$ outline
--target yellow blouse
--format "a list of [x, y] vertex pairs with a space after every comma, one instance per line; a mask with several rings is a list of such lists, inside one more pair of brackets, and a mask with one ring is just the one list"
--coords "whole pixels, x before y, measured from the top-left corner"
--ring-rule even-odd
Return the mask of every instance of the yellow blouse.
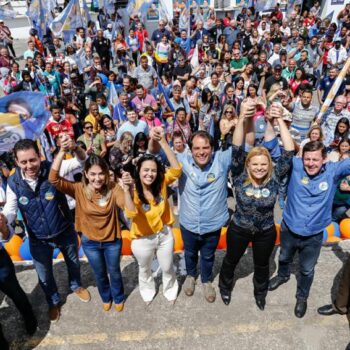
[[134, 193], [134, 203], [137, 211], [131, 211], [125, 208], [125, 215], [132, 220], [130, 231], [131, 240], [157, 233], [161, 231], [165, 225], [173, 225], [174, 219], [168, 200], [167, 193], [167, 186], [177, 180], [181, 176], [182, 168], [170, 168], [165, 173], [164, 180], [161, 186], [160, 198], [155, 199], [147, 205], [143, 204], [139, 198], [136, 189]]

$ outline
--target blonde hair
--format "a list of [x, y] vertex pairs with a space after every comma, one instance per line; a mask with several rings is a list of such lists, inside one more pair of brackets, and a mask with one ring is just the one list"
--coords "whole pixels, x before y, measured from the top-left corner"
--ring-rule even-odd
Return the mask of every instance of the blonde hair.
[[278, 83], [274, 83], [271, 87], [266, 97], [267, 99], [267, 100], [279, 90], [281, 89], [281, 85]]
[[253, 178], [251, 174], [250, 173], [249, 168], [248, 166], [252, 158], [256, 156], [266, 156], [268, 160], [269, 166], [268, 172], [262, 184], [264, 186], [270, 181], [272, 177], [273, 167], [272, 160], [269, 151], [264, 147], [262, 147], [258, 146], [260, 147], [255, 147], [251, 149], [251, 150], [248, 154], [245, 161], [245, 167], [247, 174], [247, 178], [244, 183], [244, 186], [248, 185], [253, 183]]
[[225, 114], [227, 110], [231, 109], [233, 110], [232, 119], [238, 118], [237, 112], [235, 108], [232, 104], [226, 104], [224, 107], [222, 114], [221, 120], [222, 119], [228, 120], [227, 119], [227, 118]]

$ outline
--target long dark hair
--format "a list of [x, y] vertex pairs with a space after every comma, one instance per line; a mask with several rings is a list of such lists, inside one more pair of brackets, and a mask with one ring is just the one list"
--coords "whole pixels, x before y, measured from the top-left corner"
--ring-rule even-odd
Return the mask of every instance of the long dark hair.
[[142, 164], [146, 161], [154, 161], [157, 166], [157, 175], [154, 181], [151, 186], [151, 191], [153, 196], [156, 201], [161, 191], [161, 187], [164, 180], [165, 169], [162, 163], [153, 155], [149, 154], [145, 154], [145, 155], [141, 157], [138, 161], [136, 165], [135, 180], [135, 185], [137, 193], [140, 199], [143, 204], [149, 204], [148, 200], [145, 198], [141, 181], [140, 176], [140, 171]]
[[105, 183], [102, 187], [101, 192], [102, 196], [106, 196], [108, 199], [111, 194], [111, 192], [109, 189], [109, 167], [107, 163], [104, 159], [97, 155], [93, 154], [91, 154], [87, 159], [85, 162], [84, 170], [82, 178], [82, 183], [84, 192], [87, 198], [90, 200], [92, 199], [92, 191], [88, 188], [89, 181], [86, 175], [86, 174], [90, 169], [91, 167], [95, 165], [100, 167], [106, 178]]
[[[343, 117], [344, 118], [339, 119], [336, 126], [334, 135], [334, 139], [338, 139], [342, 138], [343, 139], [348, 138], [349, 131], [350, 125], [349, 120], [347, 118]], [[338, 128], [338, 127], [341, 122], [347, 126], [347, 130], [342, 134], [339, 133]]]
[[136, 158], [139, 154], [138, 155], [139, 150], [139, 146], [137, 143], [141, 141], [145, 141], [145, 148], [147, 151], [148, 145], [148, 139], [146, 135], [142, 132], [138, 132], [140, 133], [137, 133], [134, 139], [133, 148], [133, 157]]

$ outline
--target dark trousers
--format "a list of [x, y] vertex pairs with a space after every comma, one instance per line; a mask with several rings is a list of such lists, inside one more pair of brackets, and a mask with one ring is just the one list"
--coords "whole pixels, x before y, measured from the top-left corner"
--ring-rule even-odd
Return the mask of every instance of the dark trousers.
[[350, 313], [350, 256], [349, 256], [347, 261], [346, 262], [343, 270], [342, 277], [339, 284], [339, 287], [334, 304], [336, 308], [339, 312], [343, 314]]
[[[26, 295], [23, 290], [19, 284], [15, 273], [15, 269], [13, 264], [8, 254], [4, 248], [0, 248], [0, 290], [10, 298], [11, 298], [19, 311], [25, 320], [30, 320], [35, 318], [32, 308]], [[7, 349], [7, 343], [3, 335], [2, 330], [0, 324], [0, 349]]]
[[293, 260], [295, 253], [299, 252], [299, 275], [297, 281], [297, 287], [296, 298], [305, 300], [308, 298], [310, 289], [314, 278], [314, 269], [318, 259], [322, 245], [323, 231], [313, 236], [301, 236], [291, 232], [283, 220], [281, 226], [281, 241], [279, 261], [278, 276], [285, 278], [290, 278], [290, 266]]
[[227, 232], [227, 252], [222, 264], [219, 280], [219, 289], [226, 294], [231, 293], [234, 283], [234, 272], [237, 265], [244, 253], [249, 243], [252, 242], [253, 257], [254, 265], [254, 274], [253, 278], [254, 290], [254, 294], [256, 298], [265, 298], [268, 290], [269, 274], [269, 259], [274, 248], [276, 237], [276, 229], [274, 225], [268, 230], [253, 233], [251, 230], [240, 227], [231, 222]]
[[202, 283], [207, 283], [212, 281], [212, 273], [215, 257], [215, 253], [220, 237], [221, 229], [210, 233], [203, 234], [203, 235], [191, 232], [180, 225], [181, 232], [184, 245], [185, 262], [186, 266], [187, 275], [194, 277], [197, 277], [197, 272], [198, 254], [200, 251], [200, 267], [201, 279]]

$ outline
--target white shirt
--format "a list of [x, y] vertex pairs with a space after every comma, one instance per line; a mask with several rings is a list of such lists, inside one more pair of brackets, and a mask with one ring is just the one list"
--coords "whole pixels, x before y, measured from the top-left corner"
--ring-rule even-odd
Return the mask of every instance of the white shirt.
[[[9, 185], [7, 186], [6, 193], [7, 200], [3, 210], [3, 213], [7, 219], [9, 227], [16, 218], [18, 209], [18, 201], [17, 196], [12, 190]], [[81, 168], [84, 161], [79, 160], [79, 159], [75, 157], [68, 160], [63, 160], [60, 169], [59, 174], [62, 178], [73, 174], [77, 169]], [[21, 176], [27, 183], [34, 192], [38, 182], [38, 178], [34, 179], [25, 178], [21, 170]]]
[[347, 60], [347, 52], [346, 50], [342, 45], [339, 50], [338, 59], [337, 58], [337, 51], [334, 46], [333, 48], [329, 50], [328, 57], [328, 62], [332, 64], [333, 65], [337, 63], [344, 62]]

